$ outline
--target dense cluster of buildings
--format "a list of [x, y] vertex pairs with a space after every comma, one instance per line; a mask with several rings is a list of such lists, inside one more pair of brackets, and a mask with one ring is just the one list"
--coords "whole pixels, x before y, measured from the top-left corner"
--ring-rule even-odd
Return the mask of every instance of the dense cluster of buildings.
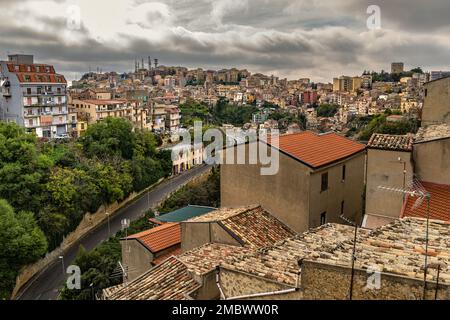
[[[68, 89], [65, 77], [57, 74], [52, 66], [34, 63], [32, 56], [12, 55], [0, 64], [0, 118], [16, 122], [41, 138], [56, 138], [81, 135], [90, 125], [111, 116], [130, 120], [136, 130], [149, 130], [173, 138], [181, 129], [179, 105], [191, 99], [211, 105], [223, 98], [237, 105], [252, 104], [261, 108], [243, 128], [259, 127], [269, 130], [278, 128], [278, 122], [272, 119], [269, 104], [289, 114], [306, 116], [306, 129], [291, 122], [274, 146], [269, 139], [258, 144], [269, 151], [279, 153], [279, 169], [275, 175], [261, 175], [261, 170], [268, 164], [246, 160], [238, 165], [226, 162], [220, 165], [221, 209], [192, 205], [153, 219], [154, 228], [122, 239], [123, 284], [103, 290], [101, 298], [110, 300], [219, 299], [450, 299], [450, 161], [450, 78], [443, 73], [411, 73], [394, 82], [379, 81], [368, 73], [356, 77], [344, 76], [333, 79], [333, 83], [311, 83], [308, 78], [292, 81], [236, 69], [210, 70], [160, 66], [149, 58], [147, 67], [136, 61], [134, 72], [124, 74], [96, 72], [87, 74]], [[422, 123], [417, 133], [403, 135], [373, 134], [366, 145], [343, 136], [353, 118], [384, 113], [387, 109], [400, 111], [386, 119], [392, 122], [415, 118]], [[173, 172], [178, 173], [203, 162], [203, 145], [188, 151], [171, 147], [179, 157], [173, 161]], [[329, 104], [339, 107], [334, 116], [318, 117], [317, 105]], [[404, 63], [392, 63], [391, 74], [401, 76], [404, 72]], [[247, 155], [255, 142], [243, 143]], [[226, 150], [235, 153], [238, 147], [233, 144]]]
[[[157, 218], [159, 227], [122, 239], [123, 258], [130, 270], [140, 270], [129, 276], [124, 273], [124, 283], [103, 291], [102, 298], [111, 300], [132, 299], [187, 299], [222, 299], [226, 300], [279, 299], [450, 299], [450, 281], [450, 166], [447, 158], [450, 148], [449, 92], [450, 77], [426, 83], [423, 116], [433, 123], [422, 126], [417, 134], [401, 135], [374, 134], [366, 146], [333, 133], [319, 134], [307, 131], [294, 134], [281, 135], [277, 148], [280, 153], [280, 170], [273, 176], [260, 176], [261, 163], [221, 164], [221, 209], [190, 206]], [[154, 257], [139, 252], [158, 245], [162, 254]], [[434, 92], [445, 92], [438, 100]], [[266, 141], [266, 148], [276, 148]], [[136, 237], [141, 237], [140, 242], [133, 242]]]
[[[384, 113], [388, 109], [397, 111], [399, 121], [419, 118], [425, 94], [424, 85], [428, 81], [445, 77], [446, 71], [426, 73], [415, 72], [404, 73], [404, 63], [393, 63], [391, 67], [392, 74], [400, 77], [398, 82], [381, 81], [371, 73], [366, 72], [360, 76], [341, 76], [333, 79], [332, 83], [313, 83], [308, 79], [289, 80], [234, 68], [218, 70], [190, 69], [183, 67], [169, 67], [158, 64], [158, 60], [148, 59], [148, 64], [136, 61], [134, 71], [120, 74], [115, 72], [89, 72], [67, 89], [67, 82], [64, 76], [57, 74], [52, 66], [35, 64], [31, 55], [10, 55], [8, 61], [2, 62], [0, 116], [7, 121], [15, 121], [41, 137], [51, 138], [80, 135], [88, 126], [109, 116], [126, 118], [137, 128], [154, 131], [158, 133], [172, 135], [181, 128], [179, 105], [193, 99], [212, 107], [220, 98], [236, 105], [254, 105], [260, 109], [243, 128], [280, 129], [286, 133], [291, 125], [317, 132], [335, 131], [345, 134], [354, 127], [352, 119]], [[306, 120], [304, 124], [293, 121], [282, 126], [270, 116], [275, 110], [297, 117], [302, 114]], [[325, 116], [317, 113], [317, 107], [325, 104], [336, 106], [338, 113]]]

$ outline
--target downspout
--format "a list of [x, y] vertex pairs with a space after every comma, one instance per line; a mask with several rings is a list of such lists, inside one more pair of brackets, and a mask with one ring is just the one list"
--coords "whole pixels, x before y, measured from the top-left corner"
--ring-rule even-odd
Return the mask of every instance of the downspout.
[[218, 265], [216, 268], [216, 284], [219, 290], [220, 294], [221, 301], [222, 300], [227, 300], [227, 299], [222, 288], [220, 284], [220, 268]]
[[[225, 300], [236, 300], [250, 298], [269, 296], [276, 295], [280, 295], [295, 292], [299, 290], [301, 269], [303, 263], [303, 259], [298, 260], [298, 264], [300, 268], [297, 274], [296, 283], [296, 284], [295, 288], [286, 289], [277, 291], [272, 291], [268, 292], [251, 294], [238, 296], [227, 298], [226, 299], [224, 295]], [[222, 290], [220, 286], [220, 284], [218, 284], [219, 289], [222, 293]]]
[[292, 289], [288, 289], [277, 291], [268, 292], [264, 293], [260, 293], [245, 295], [227, 298], [226, 300], [237, 300], [241, 299], [259, 297], [268, 296], [285, 294], [298, 291], [298, 288], [290, 288]]

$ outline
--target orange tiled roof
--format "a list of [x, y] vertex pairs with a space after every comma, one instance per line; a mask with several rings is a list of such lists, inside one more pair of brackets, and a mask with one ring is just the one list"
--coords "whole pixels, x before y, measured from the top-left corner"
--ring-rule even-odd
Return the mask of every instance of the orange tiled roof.
[[164, 250], [173, 246], [181, 243], [181, 227], [179, 223], [168, 223], [161, 225], [145, 231], [127, 237], [128, 241], [129, 240], [135, 239], [139, 241], [145, 246], [152, 252], [155, 253]]
[[[35, 64], [29, 65], [21, 64], [17, 65], [17, 64], [8, 63], [7, 66], [10, 73], [15, 73], [18, 78], [19, 82], [24, 83], [59, 83], [66, 84], [67, 82], [64, 76], [56, 73], [54, 67], [50, 65], [40, 64]], [[18, 70], [14, 67], [18, 65]]]
[[[438, 220], [450, 221], [450, 185], [439, 184], [427, 182], [421, 182], [424, 188], [431, 194], [430, 203], [430, 218]], [[402, 211], [401, 217], [416, 217], [427, 218], [427, 201], [425, 200], [418, 206], [415, 209], [414, 206], [417, 200], [417, 197], [410, 196], [408, 195], [405, 201]]]
[[344, 159], [365, 149], [365, 145], [351, 140], [333, 133], [322, 134], [318, 134], [308, 131], [298, 133], [279, 136], [279, 149], [283, 152], [299, 160], [309, 166], [315, 168], [319, 167]]

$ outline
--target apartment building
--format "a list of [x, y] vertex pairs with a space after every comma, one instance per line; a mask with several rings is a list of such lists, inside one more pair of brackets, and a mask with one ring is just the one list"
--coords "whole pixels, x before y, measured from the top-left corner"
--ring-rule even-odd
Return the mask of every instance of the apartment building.
[[66, 89], [67, 83], [64, 76], [56, 73], [53, 66], [45, 64], [35, 64], [33, 55], [27, 55], [17, 54], [8, 56], [9, 61], [0, 61], [0, 86], [1, 90], [0, 99], [0, 119], [6, 121], [12, 121], [26, 128], [27, 132], [36, 134], [40, 138], [55, 138], [67, 136], [68, 130], [68, 111], [66, 95]]
[[137, 102], [131, 101], [125, 99], [103, 100], [84, 100], [74, 99], [71, 105], [76, 111], [79, 119], [86, 121], [88, 125], [102, 120], [108, 117], [117, 117], [126, 119], [133, 123], [133, 127], [140, 129], [148, 129], [147, 114], [147, 109], [141, 108]]
[[333, 91], [351, 92], [355, 92], [359, 89], [360, 89], [363, 83], [363, 79], [361, 77], [357, 77], [341, 76], [341, 77], [333, 79]]
[[[319, 135], [309, 131], [280, 136], [278, 148], [267, 145], [271, 152], [279, 151], [279, 171], [273, 175], [261, 175], [262, 163], [250, 164], [249, 159], [249, 142], [245, 146], [245, 164], [225, 163], [221, 165], [221, 205], [231, 207], [249, 205], [257, 203], [263, 206], [284, 223], [297, 232], [301, 232], [328, 222], [337, 222], [342, 223], [341, 214], [350, 219], [360, 218], [362, 207], [362, 201], [364, 190], [364, 178], [365, 146], [361, 144], [333, 133]], [[234, 146], [234, 153], [238, 147]]]
[[165, 109], [166, 113], [165, 122], [166, 131], [167, 130], [172, 133], [177, 132], [180, 128], [180, 121], [181, 117], [180, 114], [180, 110], [178, 107], [174, 106], [167, 106]]
[[177, 156], [172, 159], [172, 174], [178, 174], [190, 169], [195, 166], [203, 163], [203, 146], [202, 143], [188, 147], [182, 144], [180, 144], [168, 149]]

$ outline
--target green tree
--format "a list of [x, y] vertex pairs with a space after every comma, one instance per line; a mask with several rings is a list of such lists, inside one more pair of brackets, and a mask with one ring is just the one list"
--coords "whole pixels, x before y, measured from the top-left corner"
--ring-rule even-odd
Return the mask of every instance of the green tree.
[[131, 122], [121, 118], [108, 117], [104, 120], [88, 127], [84, 135], [81, 137], [80, 142], [82, 143], [85, 154], [90, 157], [98, 157], [102, 159], [106, 157], [119, 156], [125, 159], [131, 159], [133, 155], [133, 151], [135, 135], [133, 134]]
[[6, 200], [0, 199], [0, 295], [0, 299], [8, 298], [11, 291], [15, 283], [15, 278], [20, 268], [24, 265], [35, 261], [45, 254], [47, 247], [46, 239], [43, 233], [37, 225], [32, 213], [23, 211], [16, 214], [13, 209]]
[[338, 106], [333, 104], [321, 104], [317, 109], [317, 116], [320, 117], [332, 117], [336, 114], [338, 110]]

